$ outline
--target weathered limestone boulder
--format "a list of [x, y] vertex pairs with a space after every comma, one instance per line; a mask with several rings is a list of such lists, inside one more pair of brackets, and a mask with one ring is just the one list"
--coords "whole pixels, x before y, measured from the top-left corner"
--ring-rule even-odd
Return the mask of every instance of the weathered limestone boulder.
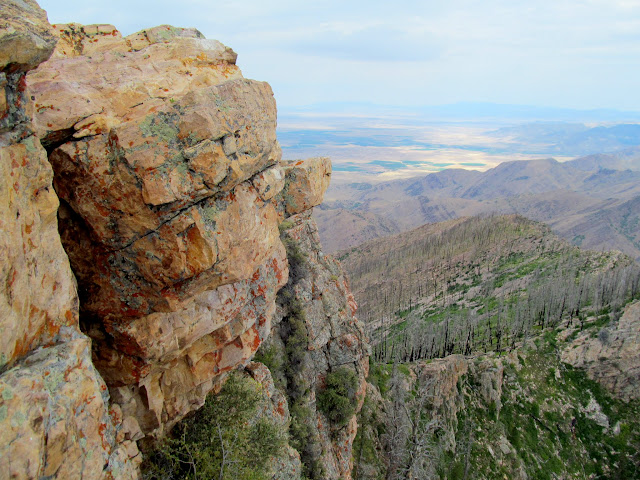
[[63, 202], [59, 213], [61, 236], [79, 285], [82, 324], [94, 341], [94, 362], [108, 384], [114, 404], [122, 410], [124, 439], [134, 440], [163, 433], [186, 414], [202, 405], [207, 394], [220, 386], [227, 372], [248, 362], [271, 329], [277, 291], [288, 281], [288, 263], [277, 225], [287, 216], [319, 205], [330, 178], [329, 159], [314, 159], [289, 164], [280, 160], [281, 151], [276, 139], [276, 107], [269, 84], [242, 78], [234, 52], [217, 41], [204, 39], [197, 30], [161, 26], [123, 38], [112, 25], [54, 25], [60, 41], [50, 61], [28, 77], [28, 89], [35, 102], [35, 125], [55, 172], [54, 185]]
[[562, 361], [585, 370], [589, 378], [597, 381], [617, 396], [626, 401], [640, 398], [640, 393], [637, 387], [640, 383], [640, 302], [635, 302], [627, 305], [622, 316], [613, 327], [603, 329], [596, 338], [592, 338], [590, 331], [580, 335], [565, 348], [561, 355]]
[[32, 0], [6, 0], [0, 10], [0, 190], [0, 473], [3, 478], [133, 478], [137, 476], [138, 447], [131, 443], [119, 444], [116, 438], [121, 427], [116, 410], [109, 411], [107, 387], [91, 362], [91, 343], [78, 329], [78, 300], [75, 281], [59, 238], [56, 214], [59, 202], [52, 186], [53, 173], [44, 149], [33, 132], [29, 114], [30, 100], [25, 91], [25, 74], [50, 56], [55, 45], [44, 11]]

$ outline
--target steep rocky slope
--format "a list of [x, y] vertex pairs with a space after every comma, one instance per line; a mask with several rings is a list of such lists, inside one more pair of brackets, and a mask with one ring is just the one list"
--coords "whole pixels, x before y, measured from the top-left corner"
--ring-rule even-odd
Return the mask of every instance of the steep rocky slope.
[[[336, 363], [349, 362], [360, 386], [365, 384], [367, 347], [353, 312], [355, 306], [337, 262], [322, 254], [307, 212], [321, 202], [332, 172], [328, 158], [283, 162], [275, 134], [276, 106], [268, 84], [243, 78], [235, 63], [236, 53], [215, 40], [206, 40], [197, 30], [160, 26], [123, 38], [112, 25], [48, 25], [45, 13], [33, 2], [8, 2], [6, 29], [2, 33], [4, 104], [2, 122], [3, 234], [2, 375], [0, 410], [2, 465], [17, 478], [135, 478], [140, 457], [135, 441], [163, 437], [177, 421], [201, 407], [209, 393], [218, 391], [231, 371], [248, 365], [259, 347], [284, 316], [275, 295], [288, 281], [289, 261], [279, 230], [293, 224], [288, 235], [308, 251], [314, 281], [294, 288], [302, 299], [322, 294], [332, 301], [309, 304], [310, 333], [302, 350], [321, 353], [305, 371], [317, 389]], [[315, 426], [320, 447], [319, 466], [332, 478], [349, 478], [351, 442], [355, 434], [354, 409], [345, 433], [329, 434], [330, 424]], [[270, 399], [269, 375], [249, 366]], [[26, 72], [51, 56], [26, 78]]]
[[308, 212], [291, 217], [284, 227], [283, 235], [289, 252], [291, 271], [289, 282], [279, 295], [279, 305], [270, 336], [262, 347], [258, 358], [267, 361], [282, 390], [288, 395], [292, 423], [302, 426], [303, 433], [291, 431], [293, 441], [297, 443], [305, 466], [305, 472], [310, 478], [325, 479], [351, 478], [352, 458], [352, 443], [357, 431], [356, 416], [349, 415], [341, 422], [331, 421], [331, 412], [322, 410], [318, 397], [325, 388], [326, 376], [332, 372], [347, 368], [357, 375], [356, 391], [350, 401], [356, 403], [354, 411], [359, 410], [364, 399], [365, 379], [368, 373], [368, 358], [369, 350], [363, 327], [355, 317], [356, 304], [341, 266], [333, 257], [322, 252], [316, 225]]
[[582, 331], [578, 333], [570, 331], [564, 333], [564, 337], [571, 339], [569, 346], [563, 350], [561, 358], [563, 362], [585, 370], [589, 378], [595, 380], [618, 397], [626, 401], [640, 398], [640, 392], [637, 387], [640, 383], [640, 303], [637, 302], [628, 306], [619, 320], [607, 326], [599, 331], [597, 336], [593, 335], [593, 330]]
[[[638, 433], [640, 406], [637, 400], [623, 400], [613, 391], [588, 378], [584, 371], [560, 360], [566, 351], [573, 349], [572, 341], [563, 341], [555, 331], [547, 331], [543, 336], [519, 346], [507, 355], [481, 354], [466, 357], [458, 355], [396, 367], [395, 372], [391, 365], [373, 366], [364, 406], [359, 417], [360, 428], [354, 446], [355, 458], [354, 479], [401, 479], [444, 478], [454, 479], [537, 478], [637, 478], [640, 441]], [[601, 361], [595, 360], [591, 368], [606, 367]], [[590, 333], [600, 328], [595, 325], [586, 331]]]

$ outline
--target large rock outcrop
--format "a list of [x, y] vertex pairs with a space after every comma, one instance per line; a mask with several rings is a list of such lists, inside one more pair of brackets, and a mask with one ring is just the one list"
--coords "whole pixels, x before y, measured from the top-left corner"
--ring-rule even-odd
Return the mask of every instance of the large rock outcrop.
[[634, 302], [626, 306], [624, 312], [619, 320], [609, 327], [601, 329], [596, 337], [591, 330], [578, 335], [562, 352], [562, 361], [576, 367], [584, 369], [590, 378], [597, 381], [608, 389], [616, 396], [626, 401], [640, 398], [638, 387], [640, 383], [640, 302]]
[[60, 40], [51, 60], [29, 76], [29, 93], [35, 100], [35, 125], [55, 171], [54, 185], [63, 202], [60, 214], [61, 235], [79, 284], [82, 323], [94, 342], [94, 362], [109, 386], [114, 404], [123, 412], [126, 439], [136, 440], [150, 434], [158, 437], [183, 416], [202, 405], [207, 394], [220, 386], [227, 372], [248, 362], [270, 331], [277, 291], [288, 281], [288, 263], [277, 225], [285, 218], [320, 204], [332, 171], [327, 158], [283, 163], [276, 137], [276, 108], [272, 92], [267, 83], [244, 79], [235, 63], [236, 53], [214, 40], [205, 40], [197, 30], [161, 26], [123, 38], [112, 25], [83, 26], [74, 24], [53, 26]]
[[[266, 367], [248, 363], [269, 334], [280, 338], [280, 323], [288, 310], [276, 293], [289, 282], [289, 292], [305, 304], [308, 333], [305, 364], [298, 374], [309, 377], [313, 391], [305, 400], [312, 412], [316, 457], [329, 478], [348, 478], [356, 423], [353, 415], [343, 427], [332, 426], [315, 405], [315, 391], [323, 388], [324, 376], [333, 369], [345, 365], [356, 373], [362, 402], [368, 352], [362, 328], [354, 317], [355, 303], [338, 263], [321, 252], [310, 210], [321, 202], [332, 172], [328, 158], [282, 161], [275, 133], [277, 108], [268, 84], [244, 79], [235, 63], [236, 53], [214, 40], [206, 40], [197, 30], [160, 26], [123, 38], [112, 25], [48, 25], [45, 14], [32, 0], [3, 4], [3, 29], [0, 33], [2, 102], [1, 144], [2, 262], [0, 398], [0, 464], [8, 475], [18, 478], [135, 478], [140, 457], [135, 441], [145, 437], [161, 437], [182, 417], [201, 406], [208, 393], [220, 387], [228, 371], [243, 366], [265, 387], [265, 414], [290, 422], [286, 397], [275, 388]], [[289, 261], [282, 238], [305, 256], [309, 276], [289, 280]], [[299, 454], [290, 447], [274, 474], [279, 478], [299, 478], [302, 467]]]
[[52, 54], [56, 41], [50, 31], [45, 12], [32, 0], [7, 0], [0, 11], [0, 193], [0, 475], [4, 478], [130, 478], [136, 476], [136, 462], [129, 457], [139, 457], [135, 443], [127, 442], [119, 446], [116, 438], [122, 425], [109, 409], [107, 387], [92, 364], [90, 340], [78, 329], [78, 300], [75, 281], [59, 238], [56, 214], [59, 203], [52, 186], [53, 173], [44, 149], [33, 132], [29, 113], [31, 102], [25, 90], [25, 75]]

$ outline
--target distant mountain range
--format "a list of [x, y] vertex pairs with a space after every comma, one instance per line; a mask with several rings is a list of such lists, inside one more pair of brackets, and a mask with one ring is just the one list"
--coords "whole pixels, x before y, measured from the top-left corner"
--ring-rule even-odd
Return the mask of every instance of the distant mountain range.
[[510, 137], [528, 151], [534, 146], [535, 151], [561, 155], [584, 155], [591, 154], [595, 151], [612, 151], [635, 147], [640, 144], [640, 124], [630, 123], [625, 123], [607, 126], [602, 125], [593, 127], [578, 123], [538, 122], [500, 128], [490, 133], [498, 138]]
[[366, 182], [333, 184], [327, 193], [325, 203], [314, 212], [319, 225], [323, 244], [328, 251], [341, 250], [374, 238], [382, 237], [428, 223], [433, 223], [465, 216], [492, 213], [517, 213], [549, 224], [555, 232], [576, 244], [591, 249], [617, 249], [640, 260], [640, 147], [635, 147], [613, 153], [592, 155], [561, 163], [551, 158], [538, 160], [506, 162], [484, 172], [456, 169], [450, 169], [424, 176], [375, 184]]
[[452, 104], [424, 106], [405, 106], [385, 105], [363, 102], [326, 102], [305, 106], [279, 106], [280, 116], [312, 112], [321, 115], [335, 114], [340, 115], [357, 113], [361, 115], [395, 115], [418, 116], [439, 121], [448, 120], [475, 120], [498, 119], [518, 121], [603, 122], [629, 122], [640, 121], [640, 112], [611, 109], [577, 109], [540, 106], [499, 104], [487, 102], [460, 102]]

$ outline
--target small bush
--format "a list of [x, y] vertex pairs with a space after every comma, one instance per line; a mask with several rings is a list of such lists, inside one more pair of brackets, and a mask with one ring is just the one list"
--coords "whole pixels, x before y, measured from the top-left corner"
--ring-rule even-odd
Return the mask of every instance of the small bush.
[[264, 342], [259, 348], [254, 357], [254, 361], [262, 363], [270, 370], [275, 385], [278, 389], [282, 390], [286, 389], [286, 380], [284, 370], [284, 361], [283, 363], [284, 352], [276, 344]]
[[610, 334], [608, 329], [604, 328], [603, 327], [598, 334], [598, 338], [600, 342], [604, 345], [608, 345], [609, 344]]
[[356, 373], [352, 370], [345, 367], [341, 367], [327, 375], [325, 389], [320, 392], [317, 397], [317, 404], [320, 411], [326, 415], [329, 420], [339, 426], [345, 425], [354, 414], [356, 406], [356, 397], [358, 385], [358, 381]]
[[176, 425], [171, 435], [153, 450], [145, 452], [145, 461], [142, 467], [144, 479], [151, 480], [192, 479], [222, 479], [265, 480], [270, 478], [268, 470], [270, 458], [280, 453], [287, 440], [287, 435], [284, 428], [263, 418], [255, 418], [260, 398], [259, 388], [255, 381], [234, 373], [230, 377], [218, 395], [211, 395], [202, 408]]

